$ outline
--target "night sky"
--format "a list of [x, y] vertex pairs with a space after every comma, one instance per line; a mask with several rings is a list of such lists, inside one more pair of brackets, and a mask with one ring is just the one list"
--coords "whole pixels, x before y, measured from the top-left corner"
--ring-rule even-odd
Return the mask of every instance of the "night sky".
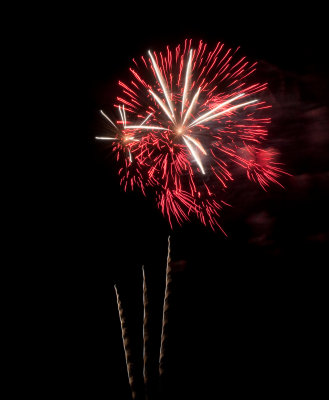
[[[228, 9], [217, 6], [190, 6], [183, 18], [183, 6], [174, 12], [157, 10], [157, 5], [133, 7], [127, 3], [118, 8], [81, 9], [64, 13], [53, 27], [50, 43], [53, 84], [62, 91], [56, 98], [52, 116], [63, 115], [64, 119], [57, 126], [56, 148], [61, 148], [54, 166], [55, 176], [45, 209], [45, 220], [51, 232], [47, 235], [44, 260], [47, 271], [45, 293], [50, 286], [55, 296], [46, 312], [57, 321], [51, 329], [52, 338], [45, 346], [52, 367], [46, 380], [46, 394], [58, 393], [73, 398], [126, 400], [130, 396], [113, 284], [117, 284], [127, 313], [133, 350], [139, 372], [142, 365], [142, 276], [141, 265], [145, 266], [152, 302], [154, 365], [156, 361], [160, 330], [168, 235], [171, 236], [174, 277], [167, 365], [164, 390], [168, 399], [211, 398], [234, 398], [248, 396], [258, 399], [306, 394], [315, 399], [324, 379], [324, 370], [321, 365], [324, 343], [324, 324], [327, 314], [326, 256], [329, 242], [328, 223], [329, 134], [328, 129], [328, 66], [326, 54], [324, 18], [319, 10], [288, 10], [273, 3], [255, 11], [251, 5], [242, 10], [236, 5]], [[131, 59], [153, 49], [182, 42], [186, 38], [201, 39], [213, 46], [218, 40], [233, 48], [241, 46], [240, 54], [259, 62], [260, 80], [268, 81], [273, 103], [273, 122], [269, 130], [268, 145], [278, 150], [286, 171], [293, 176], [282, 176], [283, 189], [274, 185], [266, 192], [246, 179], [237, 179], [226, 196], [232, 207], [223, 209], [221, 221], [228, 237], [194, 221], [171, 229], [152, 200], [137, 192], [125, 193], [119, 184], [114, 160], [102, 144], [94, 141], [94, 136], [104, 132], [105, 126], [97, 110], [109, 110], [118, 92], [117, 80], [126, 77]]]

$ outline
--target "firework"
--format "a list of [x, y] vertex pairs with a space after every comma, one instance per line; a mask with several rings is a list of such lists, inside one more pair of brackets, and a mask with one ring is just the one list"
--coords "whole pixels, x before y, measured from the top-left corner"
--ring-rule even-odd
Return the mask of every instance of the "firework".
[[281, 164], [274, 161], [278, 154], [272, 149], [260, 149], [256, 147], [251, 147], [253, 148], [246, 147], [245, 151], [246, 155], [242, 158], [241, 162], [246, 164], [245, 168], [246, 168], [248, 178], [252, 181], [259, 183], [266, 192], [266, 187], [268, 187], [271, 182], [275, 183], [280, 186], [283, 187], [277, 179], [283, 174], [288, 174], [281, 169]]
[[185, 40], [184, 45], [171, 49], [168, 45], [163, 52], [149, 52], [138, 60], [133, 60], [134, 65], [130, 69], [131, 77], [129, 83], [119, 82], [121, 92], [115, 104], [122, 119], [116, 124], [107, 117], [111, 129], [116, 128], [115, 136], [99, 138], [113, 141], [113, 149], [117, 154], [117, 159], [123, 155], [125, 165], [118, 170], [126, 189], [129, 180], [133, 189], [135, 184], [145, 193], [145, 188], [150, 188], [149, 192], [154, 194], [158, 206], [172, 225], [174, 219], [180, 224], [194, 216], [204, 224], [213, 228], [220, 227], [219, 220], [221, 208], [226, 204], [223, 200], [224, 193], [233, 181], [232, 166], [237, 164], [246, 170], [249, 179], [260, 184], [263, 189], [271, 182], [279, 184], [278, 178], [284, 172], [273, 160], [274, 154], [262, 151], [261, 147], [267, 135], [267, 128], [270, 121], [268, 114], [270, 106], [264, 101], [267, 83], [259, 83], [253, 79], [257, 64], [248, 62], [245, 57], [238, 57], [237, 53], [219, 43], [211, 51], [203, 41], [192, 47], [192, 40]]
[[107, 136], [97, 136], [96, 139], [107, 142], [112, 143], [112, 148], [116, 155], [116, 161], [119, 166], [118, 173], [120, 177], [120, 184], [123, 185], [125, 190], [127, 190], [128, 186], [133, 190], [136, 184], [142, 191], [145, 195], [144, 189], [146, 185], [144, 183], [146, 180], [138, 162], [134, 162], [134, 158], [132, 154], [136, 147], [140, 139], [136, 138], [133, 131], [131, 129], [127, 129], [127, 118], [124, 105], [123, 107], [118, 107], [119, 114], [121, 119], [119, 121], [113, 122], [105, 112], [101, 110], [100, 113], [108, 123], [108, 130], [109, 132]]

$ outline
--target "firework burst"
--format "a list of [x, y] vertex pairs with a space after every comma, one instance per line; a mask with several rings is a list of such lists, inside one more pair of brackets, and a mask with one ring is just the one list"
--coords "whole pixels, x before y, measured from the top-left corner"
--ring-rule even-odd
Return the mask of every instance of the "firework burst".
[[[119, 82], [121, 93], [115, 105], [118, 109], [121, 119], [116, 125], [103, 113], [116, 132], [115, 136], [98, 138], [113, 141], [113, 150], [124, 156], [125, 166], [119, 170], [126, 188], [128, 181], [140, 187], [145, 195], [145, 187], [153, 188], [157, 203], [163, 214], [167, 216], [171, 225], [173, 218], [180, 224], [194, 215], [204, 224], [213, 228], [220, 227], [219, 221], [220, 211], [225, 203], [222, 199], [222, 194], [234, 179], [229, 168], [234, 162], [245, 169], [250, 180], [258, 182], [264, 189], [271, 182], [279, 184], [277, 179], [284, 171], [273, 161], [274, 153], [260, 149], [267, 135], [267, 128], [270, 121], [267, 110], [271, 107], [263, 98], [268, 84], [255, 82], [252, 77], [257, 65], [237, 56], [237, 50], [226, 49], [220, 42], [209, 52], [206, 44], [201, 41], [193, 49], [191, 40], [185, 40], [184, 45], [171, 49], [168, 45], [163, 52], [149, 52], [138, 60], [133, 59], [133, 65], [130, 69], [131, 77], [129, 83]], [[127, 115], [134, 122], [127, 123]]]

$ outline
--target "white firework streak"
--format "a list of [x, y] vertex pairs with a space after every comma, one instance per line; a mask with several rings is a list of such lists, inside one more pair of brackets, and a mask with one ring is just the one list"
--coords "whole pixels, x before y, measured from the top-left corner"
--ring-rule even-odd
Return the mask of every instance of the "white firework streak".
[[199, 123], [200, 121], [209, 116], [219, 109], [228, 104], [245, 95], [242, 93], [220, 104], [213, 109], [208, 112], [207, 112], [199, 117], [191, 123], [188, 127], [191, 127]]
[[126, 128], [127, 121], [126, 118], [126, 114], [125, 109], [123, 104], [122, 109], [119, 105], [119, 110], [121, 117], [124, 128]]
[[194, 96], [188, 109], [185, 114], [183, 121], [183, 125], [185, 122], [188, 118], [198, 97], [201, 89], [200, 87]]
[[223, 115], [235, 109], [251, 104], [256, 102], [259, 100], [253, 100], [233, 106], [221, 112], [214, 115], [212, 115], [207, 118], [206, 118], [199, 120], [196, 124], [195, 122], [188, 127], [194, 126], [198, 124], [198, 125], [205, 122], [213, 119], [219, 117], [217, 116]]
[[189, 84], [190, 76], [191, 65], [192, 59], [193, 51], [191, 48], [189, 58], [186, 70], [185, 83], [183, 92], [182, 105], [181, 115], [183, 116], [187, 94]]
[[95, 137], [95, 139], [100, 140], [112, 140], [113, 141], [118, 140], [118, 138], [106, 137]]
[[149, 90], [149, 91], [155, 99], [157, 102], [161, 107], [171, 121], [174, 123], [174, 121], [168, 109], [165, 105], [161, 100], [153, 91]]
[[121, 120], [123, 124], [124, 127], [124, 119], [123, 114], [121, 110], [121, 107], [120, 106], [118, 107], [121, 118]]
[[114, 126], [117, 130], [117, 127], [107, 115], [101, 110], [100, 109], [100, 113]]
[[185, 137], [183, 135], [183, 140], [184, 140], [192, 155], [199, 166], [203, 174], [205, 174], [205, 172], [201, 161], [198, 155], [188, 141], [187, 141]]
[[201, 144], [201, 143], [196, 140], [190, 136], [186, 134], [182, 135], [189, 140], [196, 146], [199, 148], [204, 155], [207, 155], [207, 153], [204, 148]]
[[167, 91], [166, 86], [164, 82], [160, 71], [151, 53], [151, 51], [148, 51], [150, 57], [159, 82], [161, 86], [166, 99], [166, 100], [171, 112], [172, 118], [175, 119], [173, 108], [172, 104]]
[[126, 126], [126, 129], [132, 129], [149, 130], [168, 130], [167, 128], [156, 126], [152, 126], [146, 125], [148, 126], [138, 125], [130, 125]]
[[141, 125], [145, 125], [144, 124], [153, 114], [154, 113], [150, 113], [143, 121], [140, 125], [143, 126]]

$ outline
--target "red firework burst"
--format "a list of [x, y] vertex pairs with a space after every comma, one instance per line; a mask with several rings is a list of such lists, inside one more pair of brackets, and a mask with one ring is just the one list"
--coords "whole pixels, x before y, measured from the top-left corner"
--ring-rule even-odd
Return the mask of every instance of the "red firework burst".
[[168, 45], [164, 52], [149, 52], [147, 57], [142, 56], [139, 61], [133, 60], [134, 66], [130, 68], [131, 78], [129, 83], [119, 82], [122, 93], [117, 98], [117, 105], [121, 119], [116, 125], [103, 113], [115, 131], [115, 136], [98, 138], [113, 140], [113, 149], [117, 154], [117, 159], [123, 156], [124, 164], [119, 171], [126, 189], [128, 183], [139, 186], [145, 195], [145, 187], [154, 187], [157, 204], [172, 226], [172, 216], [180, 224], [194, 215], [205, 225], [209, 224], [213, 229], [219, 226], [219, 213], [225, 203], [221, 199], [221, 195], [233, 180], [229, 167], [234, 163], [246, 169], [248, 178], [259, 183], [263, 189], [271, 182], [279, 184], [277, 179], [284, 171], [273, 161], [274, 153], [260, 148], [265, 139], [270, 118], [267, 114], [270, 107], [263, 98], [268, 84], [255, 82], [252, 77], [256, 69], [256, 63], [251, 64], [244, 58], [237, 57], [237, 50], [226, 49], [223, 44], [218, 43], [213, 50], [207, 51], [207, 45], [201, 41], [193, 50], [192, 40], [185, 40], [184, 45], [171, 49]]

